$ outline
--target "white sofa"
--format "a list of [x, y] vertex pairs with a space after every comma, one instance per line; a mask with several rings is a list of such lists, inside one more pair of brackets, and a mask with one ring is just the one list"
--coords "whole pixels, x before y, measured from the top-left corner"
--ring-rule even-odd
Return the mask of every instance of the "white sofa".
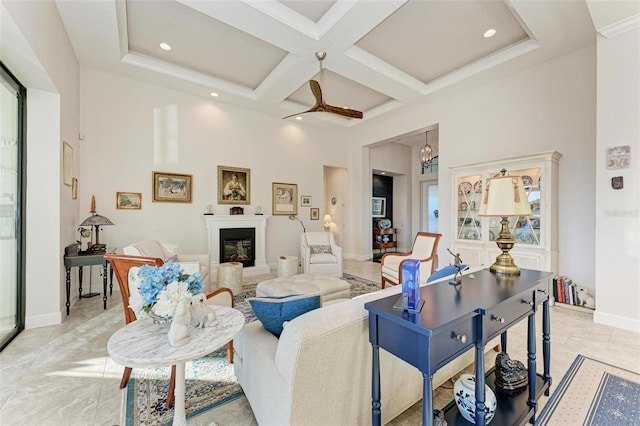
[[[248, 323], [234, 340], [234, 369], [259, 425], [336, 425], [345, 426], [371, 424], [371, 364], [372, 350], [368, 335], [368, 311], [364, 309], [364, 303], [402, 291], [400, 285], [380, 291], [332, 303], [298, 317], [286, 324], [279, 339], [264, 329], [259, 321]], [[382, 419], [385, 424], [422, 398], [422, 375], [417, 369], [381, 349], [380, 353], [381, 375]], [[474, 351], [472, 349], [438, 371], [433, 378], [434, 389], [474, 361]], [[487, 352], [494, 345], [487, 345]]]
[[209, 277], [209, 258], [208, 254], [176, 254], [170, 250], [162, 243], [156, 240], [144, 240], [146, 241], [137, 242], [123, 248], [123, 254], [127, 255], [153, 257], [162, 259], [165, 263], [170, 261], [174, 261], [180, 263], [185, 273], [193, 273], [198, 272], [201, 274], [204, 286], [203, 291], [205, 293], [213, 289]]

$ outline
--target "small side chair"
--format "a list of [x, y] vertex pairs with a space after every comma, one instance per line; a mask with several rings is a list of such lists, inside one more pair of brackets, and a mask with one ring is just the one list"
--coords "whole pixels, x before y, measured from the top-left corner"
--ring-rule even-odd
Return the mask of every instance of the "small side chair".
[[388, 253], [383, 256], [381, 260], [381, 286], [384, 290], [386, 283], [396, 285], [402, 282], [402, 263], [408, 259], [416, 259], [420, 260], [420, 277], [422, 282], [433, 273], [435, 265], [435, 257], [437, 252], [437, 248], [441, 234], [422, 232], [418, 232], [414, 240], [411, 253]]

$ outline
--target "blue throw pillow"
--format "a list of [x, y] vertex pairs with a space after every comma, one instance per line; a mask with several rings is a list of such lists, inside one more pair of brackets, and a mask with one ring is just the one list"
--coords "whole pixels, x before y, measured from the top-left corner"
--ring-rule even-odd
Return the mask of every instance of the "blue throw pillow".
[[320, 307], [320, 294], [313, 295], [296, 295], [263, 297], [249, 298], [248, 300], [256, 316], [262, 323], [264, 328], [272, 333], [278, 338], [282, 332], [284, 322], [289, 321], [305, 313]]
[[[457, 268], [453, 265], [450, 265], [436, 271], [430, 276], [428, 278], [426, 282], [428, 283], [447, 276], [455, 274]], [[469, 265], [461, 264], [460, 267], [461, 272], [467, 269]]]

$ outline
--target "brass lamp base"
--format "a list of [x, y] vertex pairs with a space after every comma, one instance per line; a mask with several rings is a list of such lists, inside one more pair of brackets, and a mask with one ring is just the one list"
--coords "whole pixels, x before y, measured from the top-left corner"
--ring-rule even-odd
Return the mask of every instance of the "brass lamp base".
[[490, 266], [490, 272], [501, 275], [520, 275], [520, 269], [515, 264], [509, 253], [510, 249], [514, 246], [516, 241], [512, 237], [508, 226], [509, 222], [507, 217], [502, 217], [501, 223], [502, 227], [498, 239], [495, 240], [502, 253], [496, 257], [496, 261]]

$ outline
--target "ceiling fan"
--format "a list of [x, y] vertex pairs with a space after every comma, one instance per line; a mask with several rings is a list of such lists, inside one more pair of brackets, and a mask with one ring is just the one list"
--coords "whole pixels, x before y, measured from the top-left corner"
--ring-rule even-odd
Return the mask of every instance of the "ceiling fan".
[[[336, 114], [351, 118], [363, 119], [363, 112], [345, 107], [332, 106], [325, 102], [322, 95], [321, 84], [315, 80], [310, 80], [309, 83], [313, 94], [316, 100], [315, 105], [306, 111], [288, 116], [283, 118], [284, 119], [310, 112], [327, 112]], [[315, 53], [320, 65], [320, 80], [323, 81], [323, 69], [322, 62], [326, 56], [326, 52], [320, 51]]]

